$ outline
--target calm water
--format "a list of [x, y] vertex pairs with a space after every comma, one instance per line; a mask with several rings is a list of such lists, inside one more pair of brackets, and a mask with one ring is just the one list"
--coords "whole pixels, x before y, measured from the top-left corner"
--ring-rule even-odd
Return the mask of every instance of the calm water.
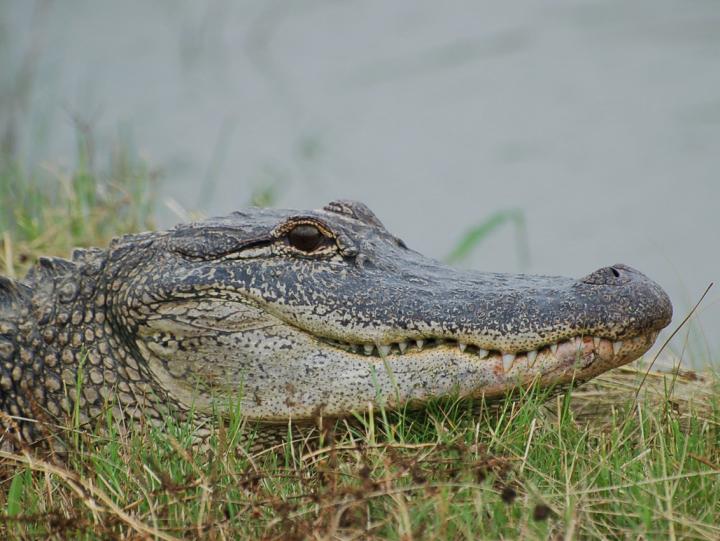
[[[245, 205], [260, 187], [275, 186], [276, 205], [314, 208], [338, 196], [367, 202], [387, 225], [413, 247], [435, 257], [445, 257], [465, 231], [498, 209], [523, 209], [528, 227], [530, 262], [521, 270], [512, 227], [500, 230], [476, 251], [468, 265], [489, 270], [582, 275], [602, 265], [623, 261], [644, 271], [669, 289], [679, 321], [711, 281], [720, 279], [720, 216], [720, 4], [716, 1], [533, 1], [497, 2], [373, 1], [115, 2], [4, 2], [0, 3], [1, 90], [6, 98], [29, 58], [33, 67], [31, 91], [23, 102], [0, 111], [24, 128], [22, 146], [27, 162], [67, 162], [75, 150], [71, 112], [90, 122], [101, 141], [122, 134], [151, 162], [164, 167], [162, 226], [179, 220], [169, 207], [220, 214]], [[692, 340], [698, 362], [708, 361], [705, 345], [720, 351], [720, 284], [706, 299]]]

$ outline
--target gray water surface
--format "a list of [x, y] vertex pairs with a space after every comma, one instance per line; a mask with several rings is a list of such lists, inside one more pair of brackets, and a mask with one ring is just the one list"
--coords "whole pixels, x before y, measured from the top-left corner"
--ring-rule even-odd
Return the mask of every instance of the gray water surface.
[[[433, 257], [445, 257], [465, 231], [499, 209], [523, 209], [528, 229], [530, 260], [522, 269], [512, 228], [499, 229], [465, 264], [481, 269], [581, 276], [603, 265], [624, 262], [644, 271], [668, 289], [676, 307], [676, 325], [711, 281], [720, 279], [720, 216], [720, 3], [716, 1], [618, 0], [490, 1], [328, 1], [88, 2], [3, 2], [0, 46], [6, 70], [0, 71], [0, 88], [11, 87], [18, 67], [31, 55], [34, 63], [32, 91], [25, 107], [12, 108], [13, 120], [26, 126], [21, 147], [28, 162], [67, 162], [74, 153], [75, 136], [70, 112], [90, 121], [100, 138], [124, 134], [147, 160], [165, 169], [160, 220], [163, 227], [178, 221], [177, 207], [220, 215], [247, 204], [254, 190], [274, 185], [277, 206], [317, 207], [336, 197], [360, 199], [411, 246]], [[720, 345], [720, 288], [705, 299], [693, 338], [693, 362], [703, 364]], [[683, 348], [683, 336], [673, 342], [676, 351]]]

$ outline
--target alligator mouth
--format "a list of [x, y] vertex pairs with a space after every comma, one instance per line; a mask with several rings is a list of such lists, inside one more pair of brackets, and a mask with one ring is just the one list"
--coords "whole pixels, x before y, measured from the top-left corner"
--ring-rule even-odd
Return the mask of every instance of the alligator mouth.
[[578, 336], [541, 346], [535, 349], [510, 353], [484, 348], [452, 339], [444, 338], [428, 338], [380, 344], [369, 343], [355, 344], [321, 337], [321, 341], [335, 348], [363, 357], [384, 359], [390, 357], [408, 356], [410, 358], [418, 354], [434, 352], [460, 355], [464, 358], [484, 362], [501, 364], [504, 372], [508, 372], [516, 367], [525, 367], [534, 368], [540, 359], [545, 364], [554, 360], [554, 364], [577, 360], [593, 361], [598, 357], [605, 361], [618, 360], [618, 365], [636, 358], [651, 347], [660, 331], [650, 331], [625, 340], [613, 340], [597, 336]]

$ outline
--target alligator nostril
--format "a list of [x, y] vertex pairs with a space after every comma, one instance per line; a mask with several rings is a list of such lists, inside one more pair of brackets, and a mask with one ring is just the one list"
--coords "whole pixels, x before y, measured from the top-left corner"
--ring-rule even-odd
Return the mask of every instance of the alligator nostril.
[[622, 285], [628, 282], [631, 278], [627, 273], [623, 272], [622, 266], [612, 266], [608, 267], [604, 267], [586, 276], [580, 280], [582, 283], [594, 285]]

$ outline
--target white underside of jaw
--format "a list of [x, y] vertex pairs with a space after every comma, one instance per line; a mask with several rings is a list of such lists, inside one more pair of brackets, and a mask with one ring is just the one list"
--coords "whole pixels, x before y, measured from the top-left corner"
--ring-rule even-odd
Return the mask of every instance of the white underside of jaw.
[[533, 367], [539, 356], [551, 355], [557, 358], [571, 356], [575, 353], [579, 355], [588, 355], [594, 353], [608, 359], [621, 356], [626, 351], [630, 351], [649, 341], [653, 343], [659, 333], [655, 331], [626, 340], [611, 340], [598, 336], [577, 336], [528, 351], [512, 353], [486, 349], [463, 342], [447, 339], [422, 339], [381, 344], [368, 343], [362, 344], [355, 344], [332, 340], [327, 340], [331, 345], [361, 356], [382, 358], [408, 356], [432, 349], [456, 349], [459, 354], [481, 361], [501, 361], [504, 372], [508, 372], [518, 364]]
[[482, 351], [475, 345], [444, 341], [440, 344], [433, 339], [403, 343], [371, 344], [346, 344], [304, 339], [296, 348], [285, 350], [258, 350], [265, 356], [249, 365], [244, 373], [243, 388], [248, 398], [244, 403], [244, 413], [251, 419], [286, 423], [289, 416], [296, 420], [313, 420], [321, 410], [323, 416], [330, 418], [366, 410], [369, 404], [392, 408], [405, 404], [420, 405], [431, 399], [443, 397], [482, 398], [492, 399], [505, 397], [509, 391], [536, 384], [541, 388], [588, 380], [597, 375], [637, 359], [651, 347], [657, 333], [649, 332], [620, 342], [592, 336], [573, 338], [528, 351], [511, 353], [494, 350]]

